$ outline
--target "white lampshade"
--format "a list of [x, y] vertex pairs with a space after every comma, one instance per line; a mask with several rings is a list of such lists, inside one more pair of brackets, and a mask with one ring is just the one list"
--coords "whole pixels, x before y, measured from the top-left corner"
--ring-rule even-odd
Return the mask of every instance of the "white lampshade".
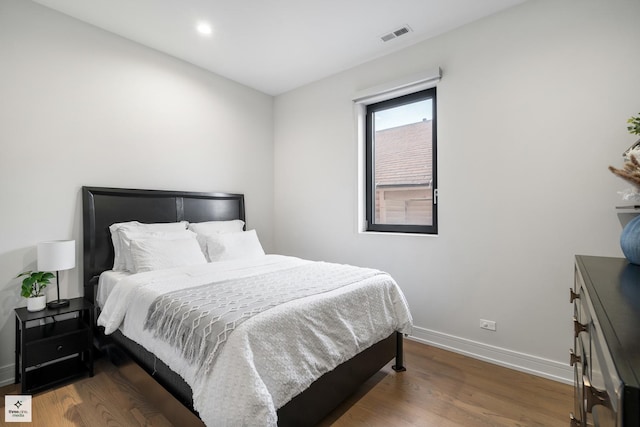
[[75, 240], [58, 240], [38, 243], [37, 248], [37, 267], [39, 271], [58, 271], [71, 269], [75, 267], [76, 256], [75, 249]]

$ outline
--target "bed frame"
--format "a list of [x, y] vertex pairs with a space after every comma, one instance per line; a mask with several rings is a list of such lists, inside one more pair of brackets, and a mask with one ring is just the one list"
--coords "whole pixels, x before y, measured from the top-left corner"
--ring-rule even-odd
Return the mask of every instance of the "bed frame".
[[[109, 228], [112, 223], [136, 220], [145, 223], [187, 221], [194, 222], [241, 219], [246, 222], [244, 199], [242, 194], [123, 189], [94, 187], [82, 187], [83, 211], [83, 266], [84, 298], [94, 303], [99, 274], [112, 268], [114, 255]], [[404, 371], [402, 334], [395, 332], [318, 379], [306, 390], [278, 410], [278, 426], [312, 426], [320, 421], [344, 400], [356, 391], [358, 387], [395, 357], [396, 361], [393, 370]], [[106, 337], [102, 327], [95, 326], [96, 348], [113, 356], [121, 349], [184, 405], [193, 412], [192, 391], [179, 375], [139, 345], [118, 332]]]

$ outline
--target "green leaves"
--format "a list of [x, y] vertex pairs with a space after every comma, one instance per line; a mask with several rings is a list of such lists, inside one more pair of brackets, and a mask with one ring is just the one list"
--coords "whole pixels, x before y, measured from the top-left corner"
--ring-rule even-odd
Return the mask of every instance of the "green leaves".
[[55, 276], [52, 272], [48, 272], [27, 271], [19, 274], [16, 278], [27, 276], [22, 280], [21, 295], [26, 298], [41, 296], [46, 287]]
[[627, 128], [630, 133], [635, 134], [640, 134], [640, 114], [637, 118], [633, 116], [626, 121], [629, 125]]

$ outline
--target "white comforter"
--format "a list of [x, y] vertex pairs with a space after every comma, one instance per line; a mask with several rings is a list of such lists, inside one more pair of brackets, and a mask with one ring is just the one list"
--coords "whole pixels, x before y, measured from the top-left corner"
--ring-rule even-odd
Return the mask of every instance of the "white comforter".
[[277, 422], [276, 410], [309, 386], [318, 377], [395, 331], [410, 333], [411, 317], [403, 294], [390, 276], [380, 275], [328, 292], [295, 300], [263, 312], [242, 323], [230, 336], [208, 375], [204, 375], [195, 365], [190, 365], [180, 355], [180, 351], [157, 339], [142, 327], [150, 305], [156, 297], [167, 292], [208, 283], [275, 271], [310, 262], [296, 258], [274, 255], [249, 260], [231, 261], [135, 274], [122, 279], [111, 291], [104, 304], [98, 322], [108, 334], [120, 329], [125, 336], [137, 342], [162, 360], [173, 370], [182, 376], [192, 389], [195, 409], [207, 426], [275, 426]]

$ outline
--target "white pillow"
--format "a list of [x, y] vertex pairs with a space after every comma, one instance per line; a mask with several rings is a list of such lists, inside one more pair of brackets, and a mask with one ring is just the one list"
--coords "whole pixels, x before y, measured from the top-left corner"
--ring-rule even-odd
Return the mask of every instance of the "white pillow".
[[197, 239], [203, 253], [208, 254], [206, 243], [207, 237], [211, 235], [215, 235], [220, 233], [241, 232], [244, 230], [244, 221], [240, 220], [230, 220], [226, 221], [212, 221], [196, 223], [189, 223], [188, 229], [198, 234]]
[[204, 255], [201, 251], [200, 247], [195, 238], [184, 238], [175, 240], [153, 239], [131, 240], [130, 246], [134, 267], [136, 273], [171, 268], [193, 265], [203, 264], [207, 263]]
[[176, 231], [146, 231], [139, 229], [126, 229], [119, 232], [120, 236], [121, 252], [125, 262], [125, 271], [133, 272], [135, 271], [135, 267], [131, 252], [131, 241], [136, 240], [150, 239], [167, 240], [192, 239], [197, 242], [196, 239], [196, 234], [188, 230]]
[[198, 234], [207, 235], [224, 232], [239, 232], [243, 231], [244, 227], [244, 221], [240, 220], [230, 220], [226, 221], [212, 221], [196, 223], [188, 223], [188, 229]]
[[135, 221], [129, 221], [131, 222], [117, 223], [112, 224], [109, 228], [111, 235], [112, 242], [114, 250], [114, 260], [113, 271], [126, 271], [126, 266], [124, 257], [121, 246], [121, 242], [120, 235], [119, 231], [121, 227], [128, 226], [134, 226], [141, 223]]
[[131, 230], [136, 229], [150, 231], [177, 231], [186, 230], [188, 223], [185, 221], [170, 223], [159, 223], [147, 224], [136, 221], [128, 221], [130, 222], [114, 223], [109, 228], [114, 249], [114, 260], [113, 271], [127, 271], [126, 256], [125, 251], [128, 251], [128, 248], [124, 248], [122, 242], [120, 232], [124, 230]]
[[211, 262], [227, 260], [242, 259], [266, 255], [260, 243], [255, 230], [251, 230], [246, 232], [222, 233], [206, 236], [206, 245], [208, 257]]
[[135, 228], [133, 229], [122, 229], [119, 231], [120, 239], [121, 253], [125, 263], [125, 271], [135, 272], [135, 267], [131, 251], [131, 242], [135, 240], [153, 239], [164, 240], [193, 239], [195, 242], [196, 234], [185, 229], [178, 231], [147, 231], [144, 229]]

